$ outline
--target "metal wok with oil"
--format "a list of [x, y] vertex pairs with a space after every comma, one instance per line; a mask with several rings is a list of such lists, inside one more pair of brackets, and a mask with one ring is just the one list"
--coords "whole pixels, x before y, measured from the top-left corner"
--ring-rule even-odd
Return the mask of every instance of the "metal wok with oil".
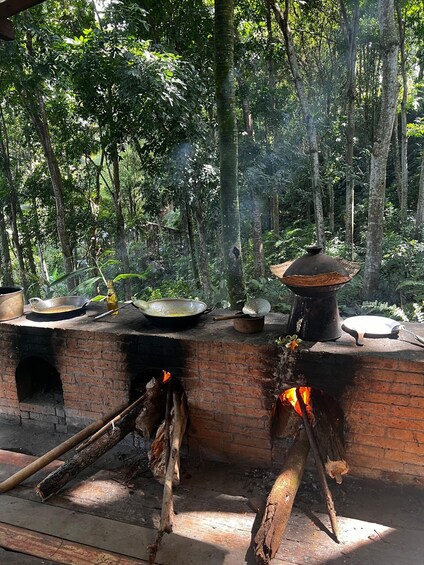
[[204, 302], [190, 299], [174, 298], [164, 298], [150, 301], [137, 300], [133, 300], [133, 305], [156, 327], [172, 331], [176, 331], [193, 327], [198, 323], [201, 315], [211, 311]]
[[31, 313], [41, 317], [45, 317], [49, 319], [64, 319], [78, 316], [85, 313], [86, 307], [90, 301], [87, 297], [81, 296], [62, 296], [43, 300], [43, 299], [37, 297], [29, 299], [31, 309]]

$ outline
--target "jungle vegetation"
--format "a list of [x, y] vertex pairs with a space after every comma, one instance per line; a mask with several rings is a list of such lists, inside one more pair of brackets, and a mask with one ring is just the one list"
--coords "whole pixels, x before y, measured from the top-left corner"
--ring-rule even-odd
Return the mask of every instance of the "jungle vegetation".
[[339, 301], [345, 313], [382, 312], [424, 322], [424, 123], [423, 118], [424, 0], [197, 0], [48, 0], [14, 17], [15, 40], [0, 43], [0, 223], [1, 285], [22, 284], [26, 297], [77, 293], [99, 298], [106, 294], [105, 280], [114, 279], [119, 298], [197, 297], [212, 305], [235, 306], [246, 297], [264, 296], [276, 312], [289, 310], [289, 292], [270, 274], [269, 266], [300, 257], [308, 245], [320, 244], [328, 254], [360, 262], [362, 271], [341, 291]]

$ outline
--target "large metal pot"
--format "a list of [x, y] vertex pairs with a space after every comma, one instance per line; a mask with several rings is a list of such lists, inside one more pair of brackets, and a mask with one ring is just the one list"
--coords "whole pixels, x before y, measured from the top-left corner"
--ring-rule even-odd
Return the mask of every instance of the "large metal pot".
[[163, 298], [146, 302], [141, 300], [134, 300], [133, 304], [154, 326], [164, 329], [175, 331], [187, 329], [196, 325], [201, 315], [208, 310], [207, 305], [203, 302], [197, 300], [170, 298]]
[[4, 321], [13, 319], [23, 315], [24, 305], [23, 288], [16, 286], [11, 286], [9, 287], [0, 287], [0, 321]]

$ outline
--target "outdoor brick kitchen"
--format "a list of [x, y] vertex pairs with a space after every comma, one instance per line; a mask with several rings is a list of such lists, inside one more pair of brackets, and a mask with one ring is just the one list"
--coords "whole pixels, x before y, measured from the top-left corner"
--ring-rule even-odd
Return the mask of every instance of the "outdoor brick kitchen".
[[[78, 430], [136, 397], [138, 388], [164, 369], [180, 381], [187, 395], [189, 418], [187, 442], [189, 456], [200, 456], [206, 460], [235, 461], [257, 467], [278, 466], [284, 457], [283, 442], [272, 433], [278, 396], [286, 389], [297, 386], [307, 386], [320, 389], [336, 401], [343, 413], [346, 455], [352, 477], [381, 479], [388, 482], [424, 486], [424, 348], [410, 337], [366, 339], [364, 347], [358, 347], [353, 337], [345, 332], [337, 341], [314, 343], [305, 341], [295, 352], [275, 344], [275, 340], [286, 333], [286, 317], [279, 314], [267, 314], [264, 331], [249, 335], [236, 332], [230, 321], [212, 321], [212, 314], [205, 315], [197, 326], [186, 331], [171, 333], [154, 329], [133, 306], [103, 320], [93, 320], [102, 307], [89, 305], [86, 315], [63, 321], [41, 321], [28, 312], [24, 316], [0, 324], [0, 420], [24, 426], [39, 426], [60, 432]], [[409, 328], [419, 332], [418, 324], [407, 324]]]

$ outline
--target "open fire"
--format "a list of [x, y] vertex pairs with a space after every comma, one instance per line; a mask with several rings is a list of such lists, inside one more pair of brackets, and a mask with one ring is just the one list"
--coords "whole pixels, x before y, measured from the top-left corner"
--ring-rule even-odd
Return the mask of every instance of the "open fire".
[[281, 402], [291, 404], [299, 415], [302, 416], [302, 412], [300, 406], [297, 396], [297, 392], [300, 394], [310, 416], [313, 417], [313, 415], [310, 404], [311, 392], [311, 387], [300, 387], [296, 388], [292, 388], [288, 389], [281, 394], [280, 397]]

